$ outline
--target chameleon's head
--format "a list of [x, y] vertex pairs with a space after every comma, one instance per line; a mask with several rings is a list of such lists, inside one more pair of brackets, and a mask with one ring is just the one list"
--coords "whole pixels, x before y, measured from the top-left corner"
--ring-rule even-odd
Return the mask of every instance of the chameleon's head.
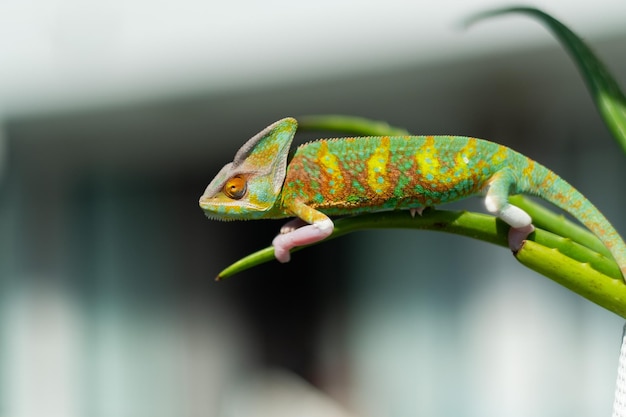
[[239, 149], [234, 158], [233, 162], [226, 164], [209, 184], [199, 201], [200, 206], [209, 218], [219, 220], [241, 220], [263, 218], [274, 205], [280, 193], [286, 173], [287, 160], [290, 146], [297, 127], [297, 121], [292, 118], [285, 118], [274, 123], [250, 139]]

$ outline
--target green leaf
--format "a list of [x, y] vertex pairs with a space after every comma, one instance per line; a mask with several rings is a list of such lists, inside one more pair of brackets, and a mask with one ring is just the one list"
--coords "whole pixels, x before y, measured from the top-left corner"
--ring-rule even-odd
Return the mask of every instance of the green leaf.
[[358, 117], [341, 115], [309, 115], [300, 117], [298, 119], [299, 128], [305, 130], [312, 130], [319, 131], [323, 130], [339, 132], [359, 136], [405, 136], [410, 134], [407, 130], [390, 126], [388, 123], [381, 121], [374, 121], [367, 119]]
[[549, 28], [569, 53], [580, 70], [603, 120], [624, 151], [626, 152], [626, 99], [617, 82], [610, 73], [605, 65], [583, 41], [583, 40], [567, 27], [556, 19], [538, 9], [527, 7], [513, 7], [493, 10], [478, 14], [469, 19], [465, 22], [469, 25], [486, 18], [513, 13], [521, 13], [530, 15], [538, 19]]

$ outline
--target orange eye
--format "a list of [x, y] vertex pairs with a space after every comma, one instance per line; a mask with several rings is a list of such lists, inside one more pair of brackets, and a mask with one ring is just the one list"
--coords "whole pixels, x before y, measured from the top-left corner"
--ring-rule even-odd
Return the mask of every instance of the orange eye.
[[245, 179], [240, 175], [236, 175], [229, 179], [225, 184], [223, 188], [223, 192], [229, 197], [237, 200], [242, 198], [246, 192], [247, 188], [247, 184]]

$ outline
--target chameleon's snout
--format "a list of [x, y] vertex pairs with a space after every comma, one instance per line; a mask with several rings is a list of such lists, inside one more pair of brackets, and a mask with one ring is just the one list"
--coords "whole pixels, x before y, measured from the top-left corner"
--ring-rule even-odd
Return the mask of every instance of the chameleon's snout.
[[225, 221], [242, 220], [246, 220], [258, 218], [262, 218], [266, 211], [248, 201], [239, 201], [230, 199], [221, 193], [213, 196], [205, 194], [200, 197], [199, 201], [199, 205], [209, 219]]
[[228, 221], [237, 219], [234, 215], [233, 211], [223, 206], [216, 205], [214, 201], [209, 197], [203, 195], [199, 201], [199, 205], [208, 219], [215, 220]]
[[199, 200], [199, 204], [202, 209], [205, 210], [209, 209], [210, 207], [210, 197], [206, 196], [207, 195], [202, 195]]

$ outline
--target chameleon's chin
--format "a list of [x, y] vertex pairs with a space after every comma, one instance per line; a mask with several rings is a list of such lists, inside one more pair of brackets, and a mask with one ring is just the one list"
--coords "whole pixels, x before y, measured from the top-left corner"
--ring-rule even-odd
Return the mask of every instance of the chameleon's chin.
[[216, 213], [204, 210], [204, 213], [207, 218], [211, 220], [224, 221], [233, 221], [240, 220], [229, 216], [225, 216], [217, 214]]
[[227, 221], [232, 221], [238, 219], [237, 211], [227, 207], [223, 206], [218, 206], [209, 203], [200, 201], [200, 206], [204, 213], [206, 217], [212, 220]]

